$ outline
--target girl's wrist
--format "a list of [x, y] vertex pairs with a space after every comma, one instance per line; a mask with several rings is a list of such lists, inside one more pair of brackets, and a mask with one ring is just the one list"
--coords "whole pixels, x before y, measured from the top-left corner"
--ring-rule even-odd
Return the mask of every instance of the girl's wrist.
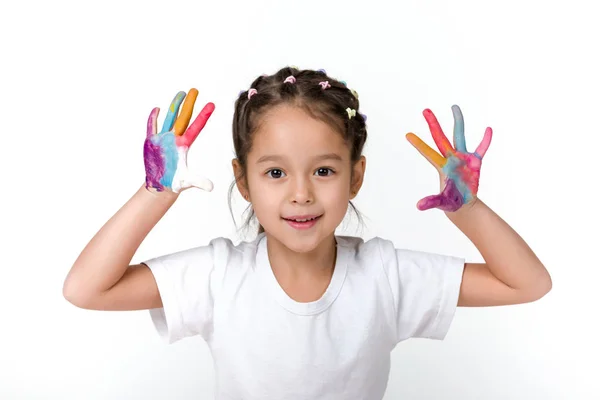
[[474, 208], [478, 206], [481, 202], [478, 197], [474, 197], [472, 200], [465, 204], [457, 210], [452, 212], [450, 211], [445, 211], [445, 214], [451, 219], [465, 215], [469, 213]]
[[143, 184], [140, 189], [140, 190], [145, 192], [155, 198], [160, 199], [164, 201], [174, 201], [178, 198], [180, 193], [176, 193], [171, 190], [164, 188], [159, 191], [158, 189], [151, 187], [147, 187], [146, 184]]

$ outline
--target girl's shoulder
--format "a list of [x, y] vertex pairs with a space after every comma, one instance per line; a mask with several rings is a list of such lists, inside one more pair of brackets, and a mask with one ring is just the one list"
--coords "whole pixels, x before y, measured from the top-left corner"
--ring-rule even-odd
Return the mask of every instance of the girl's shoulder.
[[394, 247], [393, 243], [386, 239], [377, 236], [367, 239], [358, 236], [354, 236], [336, 235], [336, 241], [338, 247], [342, 247], [354, 252], [358, 253], [358, 252], [362, 253], [377, 252], [381, 251], [382, 245], [385, 245]]
[[453, 264], [460, 265], [464, 262], [464, 258], [445, 254], [407, 248], [408, 247], [398, 246], [390, 239], [377, 236], [367, 239], [355, 236], [336, 236], [338, 247], [342, 247], [359, 262], [372, 262], [376, 261], [382, 264], [388, 268], [402, 268], [408, 266], [414, 267], [435, 266]]

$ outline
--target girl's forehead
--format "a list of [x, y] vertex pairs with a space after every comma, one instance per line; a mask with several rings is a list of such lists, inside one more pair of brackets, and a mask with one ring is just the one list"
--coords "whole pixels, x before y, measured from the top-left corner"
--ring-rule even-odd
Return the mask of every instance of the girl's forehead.
[[253, 150], [258, 153], [267, 152], [291, 152], [296, 153], [300, 151], [321, 153], [325, 150], [343, 152], [347, 147], [343, 139], [342, 135], [325, 122], [314, 118], [300, 108], [288, 106], [282, 106], [267, 113], [260, 122], [259, 128], [253, 133]]

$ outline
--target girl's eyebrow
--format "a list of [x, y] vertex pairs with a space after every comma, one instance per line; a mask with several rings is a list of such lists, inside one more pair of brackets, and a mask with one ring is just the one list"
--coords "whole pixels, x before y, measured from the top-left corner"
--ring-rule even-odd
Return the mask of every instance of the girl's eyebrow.
[[[339, 154], [335, 153], [328, 153], [323, 155], [315, 156], [313, 159], [316, 161], [332, 160], [335, 161], [343, 161], [343, 158]], [[257, 161], [257, 163], [260, 163], [272, 161], [279, 162], [283, 161], [285, 157], [278, 155], [266, 155], [261, 157]]]

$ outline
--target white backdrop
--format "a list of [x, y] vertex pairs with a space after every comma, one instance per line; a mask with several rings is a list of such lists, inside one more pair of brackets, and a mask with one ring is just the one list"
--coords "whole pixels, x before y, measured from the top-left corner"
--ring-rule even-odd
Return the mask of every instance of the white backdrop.
[[[147, 117], [153, 106], [161, 106], [162, 118], [175, 92], [198, 87], [198, 106], [212, 100], [218, 108], [190, 153], [190, 165], [214, 181], [214, 192], [187, 191], [143, 243], [132, 262], [209, 242], [215, 235], [237, 238], [226, 201], [233, 152], [230, 129], [234, 99], [255, 77], [287, 65], [325, 70], [358, 91], [369, 129], [366, 182], [355, 203], [367, 219], [363, 237], [383, 236], [401, 247], [465, 256], [471, 261], [482, 261], [475, 248], [439, 211], [418, 212], [416, 200], [439, 190], [436, 172], [406, 141], [403, 134], [411, 130], [433, 144], [421, 111], [431, 107], [449, 134], [452, 128], [451, 104], [460, 104], [465, 117], [467, 141], [472, 150], [489, 124], [496, 133], [483, 165], [479, 196], [526, 239], [551, 272], [554, 288], [544, 299], [531, 304], [495, 308], [459, 309], [446, 341], [409, 340], [395, 348], [387, 399], [600, 399], [598, 327], [599, 227], [597, 176], [599, 80], [597, 5], [592, 1], [381, 1], [123, 1], [7, 1], [0, 11], [2, 143], [2, 254], [0, 286], [0, 399], [211, 399], [213, 392], [213, 365], [207, 346], [198, 337], [169, 346], [161, 343], [146, 312], [89, 312], [70, 305], [62, 296], [62, 283], [75, 258], [98, 229], [131, 197], [144, 179], [142, 152]], [[355, 233], [356, 224], [349, 224], [348, 233]]]

